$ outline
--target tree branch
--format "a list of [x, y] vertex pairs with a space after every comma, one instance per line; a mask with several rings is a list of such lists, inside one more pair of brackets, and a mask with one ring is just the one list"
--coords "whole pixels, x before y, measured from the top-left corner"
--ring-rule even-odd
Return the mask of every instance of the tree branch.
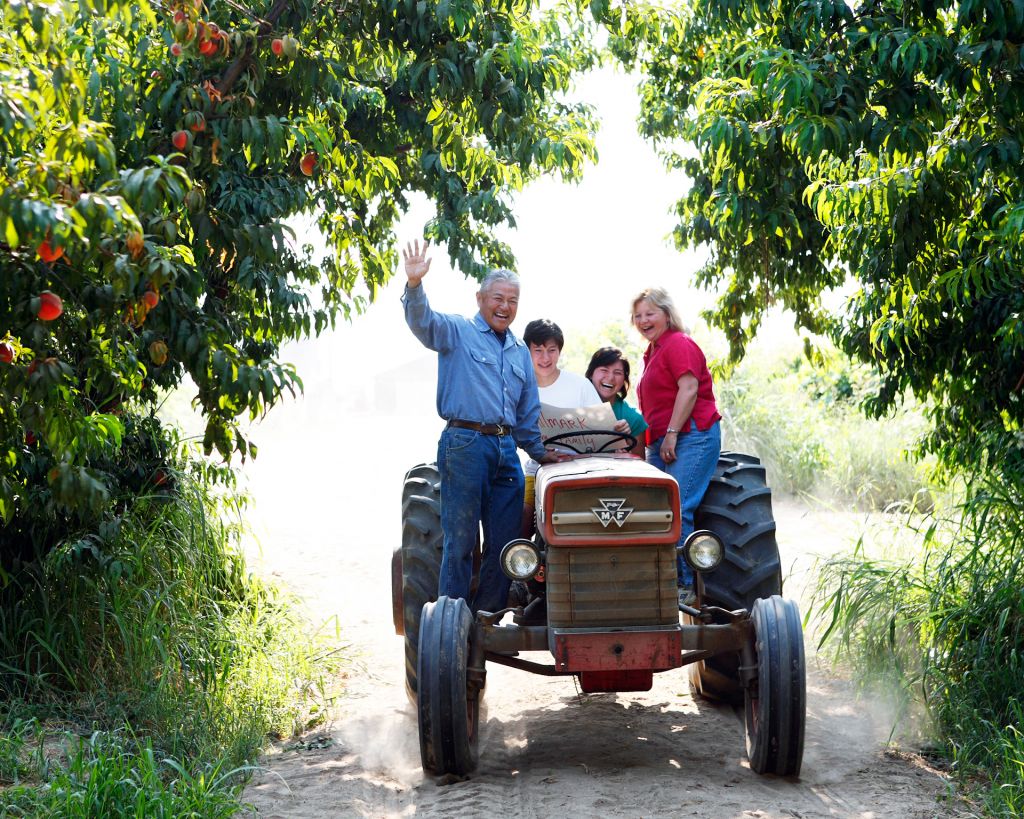
[[[238, 56], [225, 72], [218, 86], [218, 90], [222, 96], [228, 94], [251, 60], [251, 46], [247, 46], [244, 52]], [[276, 0], [265, 19], [261, 19], [257, 32], [257, 36], [266, 35], [272, 31], [275, 23], [290, 7], [291, 0]], [[255, 15], [249, 15], [256, 19]]]
[[250, 10], [233, 0], [221, 0], [229, 6], [250, 19], [251, 20], [261, 25], [267, 24], [267, 21], [260, 17]]

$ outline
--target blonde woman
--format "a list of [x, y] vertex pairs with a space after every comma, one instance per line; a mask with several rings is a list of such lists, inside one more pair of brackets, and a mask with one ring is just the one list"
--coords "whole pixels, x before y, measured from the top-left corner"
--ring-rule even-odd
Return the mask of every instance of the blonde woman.
[[[694, 515], [713, 476], [721, 448], [720, 417], [715, 400], [712, 380], [703, 352], [686, 331], [668, 292], [659, 288], [648, 288], [635, 297], [632, 304], [632, 321], [637, 330], [649, 342], [644, 357], [644, 371], [637, 388], [641, 411], [648, 424], [646, 457], [648, 462], [676, 478], [680, 491], [681, 543], [694, 529]], [[689, 567], [680, 559], [679, 568], [680, 604], [693, 600], [693, 575]]]

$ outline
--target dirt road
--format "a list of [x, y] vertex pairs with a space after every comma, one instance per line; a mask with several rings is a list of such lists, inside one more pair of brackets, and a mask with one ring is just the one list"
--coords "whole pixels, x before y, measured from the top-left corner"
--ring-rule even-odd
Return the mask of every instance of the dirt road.
[[[856, 699], [850, 685], [811, 661], [805, 760], [799, 781], [758, 776], [746, 764], [741, 716], [730, 708], [712, 706], [690, 696], [684, 671], [656, 675], [653, 691], [640, 694], [579, 695], [571, 679], [540, 677], [493, 665], [488, 668], [479, 771], [467, 781], [443, 785], [423, 776], [419, 766], [415, 717], [402, 687], [402, 642], [391, 629], [389, 555], [398, 535], [398, 487], [392, 475], [379, 482], [337, 469], [332, 480], [295, 485], [287, 459], [291, 447], [276, 445], [278, 462], [264, 458], [251, 483], [258, 500], [254, 520], [263, 540], [263, 554], [253, 558], [258, 570], [275, 576], [303, 595], [315, 620], [338, 617], [345, 641], [356, 651], [347, 690], [331, 727], [268, 755], [243, 795], [261, 817], [405, 816], [650, 817], [673, 815], [716, 818], [856, 817], [870, 819], [956, 816], [955, 810], [939, 800], [950, 785], [920, 760], [884, 752], [889, 722]], [[807, 511], [797, 504], [775, 503], [788, 596], [799, 596], [813, 554], [834, 551], [846, 545], [857, 523], [854, 515]], [[385, 456], [410, 465], [415, 461], [395, 445]], [[346, 450], [324, 453], [327, 460], [351, 457], [352, 440]], [[305, 431], [300, 424], [293, 429], [297, 446]]]

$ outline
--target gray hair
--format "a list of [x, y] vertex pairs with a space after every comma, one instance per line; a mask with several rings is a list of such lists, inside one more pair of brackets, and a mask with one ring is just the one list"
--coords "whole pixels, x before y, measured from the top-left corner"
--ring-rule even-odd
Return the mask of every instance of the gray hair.
[[506, 282], [520, 289], [520, 277], [513, 271], [506, 269], [492, 269], [485, 277], [481, 283], [479, 293], [486, 293], [495, 283], [502, 282]]

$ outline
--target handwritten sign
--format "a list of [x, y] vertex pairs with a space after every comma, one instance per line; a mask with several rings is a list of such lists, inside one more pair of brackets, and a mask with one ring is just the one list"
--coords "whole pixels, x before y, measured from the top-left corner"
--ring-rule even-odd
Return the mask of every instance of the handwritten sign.
[[[541, 403], [540, 429], [541, 435], [546, 441], [551, 436], [578, 433], [571, 437], [562, 439], [563, 442], [581, 452], [610, 451], [626, 447], [628, 442], [623, 439], [601, 434], [597, 431], [607, 432], [614, 429], [616, 419], [610, 405], [606, 403], [581, 408], [561, 408]], [[558, 446], [559, 442], [555, 442], [554, 446]]]

